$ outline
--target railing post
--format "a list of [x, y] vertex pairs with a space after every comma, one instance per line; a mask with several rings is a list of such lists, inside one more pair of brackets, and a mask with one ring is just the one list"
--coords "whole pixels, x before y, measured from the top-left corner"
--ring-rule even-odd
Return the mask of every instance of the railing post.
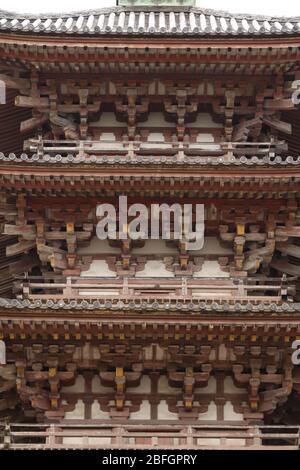
[[66, 279], [66, 286], [63, 291], [63, 293], [66, 297], [71, 298], [72, 296], [72, 279], [69, 275]]
[[252, 428], [252, 432], [253, 436], [252, 443], [253, 446], [261, 446], [262, 444], [261, 431], [259, 427], [257, 426], [256, 426]]
[[113, 428], [113, 431], [114, 437], [111, 437], [111, 444], [116, 444], [120, 449], [123, 448], [124, 443], [123, 440], [124, 431], [123, 427], [119, 427]]
[[189, 425], [186, 429], [187, 436], [186, 440], [186, 444], [188, 448], [193, 448], [194, 446], [194, 441], [193, 428], [190, 426]]
[[47, 428], [47, 434], [46, 441], [47, 447], [55, 447], [57, 442], [56, 439], [56, 428], [54, 424], [50, 424], [49, 428]]
[[287, 279], [286, 274], [283, 274], [281, 279], [280, 294], [281, 299], [283, 299], [284, 296], [287, 296]]
[[182, 277], [182, 296], [185, 297], [187, 296], [188, 292], [187, 283], [187, 279], [184, 277]]
[[4, 449], [9, 449], [11, 445], [11, 431], [10, 424], [6, 422], [4, 430], [4, 434], [3, 445]]
[[239, 279], [238, 284], [238, 293], [239, 297], [243, 297], [245, 294], [244, 285], [244, 281], [241, 279]]
[[123, 283], [122, 294], [126, 296], [129, 294], [128, 278], [128, 277], [125, 276], [123, 279]]

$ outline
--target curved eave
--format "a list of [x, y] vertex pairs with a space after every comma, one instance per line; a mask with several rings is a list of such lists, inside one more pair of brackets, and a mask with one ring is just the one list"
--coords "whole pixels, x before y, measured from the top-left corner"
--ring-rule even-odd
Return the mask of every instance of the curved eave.
[[[31, 68], [32, 63], [41, 64], [40, 69], [46, 69], [48, 64], [85, 64], [85, 68], [92, 64], [110, 64], [114, 67], [120, 68], [120, 64], [131, 62], [138, 69], [146, 64], [164, 63], [166, 65], [175, 63], [180, 67], [184, 63], [191, 67], [198, 66], [202, 64], [239, 64], [239, 66], [247, 66], [253, 64], [267, 68], [271, 66], [284, 65], [287, 70], [297, 68], [300, 60], [300, 34], [294, 37], [256, 38], [235, 37], [219, 38], [212, 37], [206, 38], [182, 37], [164, 38], [150, 37], [145, 41], [144, 37], [117, 37], [84, 37], [66, 36], [54, 37], [50, 35], [41, 36], [32, 34], [28, 35], [20, 34], [4, 34], [0, 33], [0, 57], [3, 64]], [[250, 74], [256, 74], [253, 70], [248, 69]]]
[[253, 192], [254, 190], [258, 193], [267, 192], [272, 193], [275, 198], [282, 198], [288, 191], [295, 195], [300, 193], [300, 168], [260, 168], [259, 172], [256, 168], [242, 170], [230, 168], [226, 169], [214, 168], [159, 168], [155, 169], [149, 168], [88, 168], [84, 167], [78, 168], [53, 168], [48, 167], [38, 168], [30, 168], [23, 166], [10, 166], [1, 166], [0, 183], [3, 191], [9, 190], [11, 194], [21, 189], [29, 192], [38, 189], [42, 192], [50, 193], [52, 190], [56, 193], [68, 190], [82, 193], [82, 191], [100, 191], [112, 188], [117, 191], [131, 190], [146, 191], [155, 189], [166, 191], [183, 191], [187, 189], [191, 191], [204, 191], [215, 192], [223, 191]]

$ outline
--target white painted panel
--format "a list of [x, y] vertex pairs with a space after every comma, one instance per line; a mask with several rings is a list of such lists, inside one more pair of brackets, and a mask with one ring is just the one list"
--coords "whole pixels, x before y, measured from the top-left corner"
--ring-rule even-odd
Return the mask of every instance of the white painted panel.
[[141, 404], [140, 410], [139, 410], [135, 412], [131, 413], [131, 419], [141, 419], [145, 420], [147, 419], [151, 419], [151, 407], [149, 401], [145, 400], [143, 400]]
[[243, 421], [244, 419], [243, 414], [241, 413], [236, 413], [233, 408], [233, 406], [231, 402], [227, 401], [224, 406], [224, 420], [231, 421]]
[[243, 393], [243, 391], [247, 392], [247, 389], [245, 388], [238, 388], [234, 383], [232, 377], [228, 376], [226, 376], [224, 382], [224, 392], [227, 393]]
[[84, 412], [85, 406], [82, 400], [78, 400], [78, 402], [77, 402], [74, 410], [65, 413], [65, 419], [84, 419]]
[[92, 379], [92, 392], [95, 393], [102, 393], [111, 392], [115, 389], [113, 387], [109, 387], [105, 386], [102, 384], [99, 376], [94, 376]]
[[158, 386], [158, 392], [160, 393], [177, 394], [180, 392], [180, 388], [171, 387], [168, 382], [167, 376], [165, 375], [163, 375], [159, 377]]
[[153, 359], [153, 354], [152, 345], [148, 345], [150, 346], [147, 346], [143, 348], [144, 354], [144, 358], [149, 361]]
[[83, 443], [83, 438], [81, 437], [63, 437], [62, 442], [63, 440], [63, 444], [76, 445], [82, 445]]
[[147, 139], [147, 142], [143, 142], [141, 145], [141, 149], [165, 149], [172, 148], [172, 144], [168, 143], [165, 142], [165, 138], [163, 134], [164, 133], [156, 132], [150, 132]]
[[230, 276], [229, 273], [222, 271], [218, 262], [219, 261], [213, 260], [205, 260], [200, 271], [194, 273], [194, 277], [199, 277], [197, 278], [206, 277], [222, 277], [227, 278]]
[[165, 139], [163, 133], [159, 132], [149, 132], [149, 134], [147, 140], [149, 142], [156, 142], [154, 141], [164, 142]]
[[193, 254], [213, 254], [217, 256], [219, 255], [222, 256], [228, 254], [232, 254], [233, 252], [231, 248], [229, 248], [221, 246], [219, 239], [215, 236], [206, 236], [204, 241], [204, 245], [202, 249], [193, 251]]
[[95, 277], [99, 276], [104, 277], [116, 277], [116, 273], [114, 271], [110, 270], [106, 261], [104, 260], [93, 260], [91, 264], [89, 269], [81, 273], [81, 277]]
[[199, 416], [199, 421], [216, 421], [217, 419], [217, 408], [215, 403], [213, 402], [212, 402], [208, 405], [208, 409], [205, 413], [201, 413]]
[[231, 446], [242, 446], [240, 447], [246, 446], [246, 440], [244, 439], [226, 439], [226, 445]]
[[163, 360], [165, 356], [165, 349], [159, 345], [157, 343], [156, 345], [156, 359], [159, 360]]
[[201, 394], [212, 393], [216, 393], [216, 381], [215, 377], [210, 377], [208, 383], [205, 387], [195, 387], [195, 392]]
[[141, 379], [140, 383], [137, 387], [133, 388], [131, 386], [130, 391], [133, 393], [150, 393], [151, 391], [151, 381], [148, 375], [143, 375]]
[[[167, 246], [165, 240], [146, 240], [144, 246], [139, 248], [133, 248], [132, 253], [139, 255], [157, 255], [162, 254], [171, 255], [178, 255], [178, 250], [174, 247]], [[78, 253], [81, 255], [98, 255], [110, 253], [113, 254], [120, 254], [121, 250], [119, 248], [110, 246], [108, 240], [101, 240], [94, 236], [88, 246], [78, 248]], [[202, 249], [193, 251], [193, 254], [197, 255], [206, 254], [212, 254], [221, 256], [233, 253], [232, 249], [221, 246], [218, 237], [212, 236], [205, 237], [204, 245]]]
[[147, 120], [140, 123], [139, 124], [140, 127], [155, 127], [174, 128], [175, 130], [176, 124], [171, 122], [166, 121], [164, 114], [160, 112], [150, 112], [148, 115]]
[[225, 345], [223, 344], [222, 343], [219, 347], [219, 351], [218, 349], [219, 355], [219, 360], [225, 361], [227, 358], [227, 349]]
[[204, 133], [199, 133], [196, 139], [196, 143], [190, 143], [190, 148], [193, 149], [193, 148], [213, 151], [214, 150], [219, 150], [221, 145], [213, 143], [215, 142], [214, 136], [212, 134]]
[[91, 407], [91, 415], [92, 419], [110, 419], [110, 415], [108, 411], [102, 411], [99, 404], [95, 399]]
[[116, 137], [114, 133], [112, 132], [102, 132], [100, 136], [100, 141], [105, 140], [110, 140], [115, 141], [116, 139]]
[[133, 254], [144, 255], [149, 255], [170, 254], [178, 254], [178, 250], [174, 247], [168, 247], [166, 244], [165, 240], [146, 240], [144, 246], [139, 248], [133, 248], [132, 252]]
[[103, 112], [100, 117], [99, 120], [91, 123], [90, 124], [91, 127], [127, 127], [127, 126], [126, 122], [117, 121], [115, 113], [111, 112]]
[[61, 388], [61, 392], [70, 393], [83, 393], [85, 389], [85, 383], [84, 378], [82, 375], [78, 375], [75, 380], [75, 382], [73, 385], [67, 386], [66, 385]]
[[136, 273], [136, 277], [174, 277], [174, 273], [171, 272], [167, 270], [163, 261], [157, 260], [151, 260], [146, 262], [143, 270]]
[[189, 127], [200, 128], [223, 128], [222, 124], [214, 122], [211, 114], [207, 113], [199, 113], [198, 112], [196, 121], [188, 123], [187, 123], [186, 127], [189, 128]]
[[198, 438], [197, 440], [197, 444], [200, 446], [209, 446], [207, 447], [214, 446], [219, 446], [221, 441], [219, 440], [221, 439], [213, 438]]
[[89, 437], [88, 442], [89, 444], [96, 445], [100, 447], [102, 446], [100, 445], [110, 444], [111, 442], [111, 438], [109, 437]]
[[158, 419], [165, 420], [178, 420], [178, 415], [177, 413], [173, 413], [169, 411], [168, 406], [165, 400], [162, 400], [158, 405]]
[[111, 247], [109, 244], [108, 240], [101, 240], [96, 237], [98, 236], [94, 236], [91, 240], [90, 244], [87, 246], [78, 248], [78, 254], [81, 255], [98, 255], [110, 253], [113, 254], [115, 253], [120, 255], [121, 251], [118, 247]]

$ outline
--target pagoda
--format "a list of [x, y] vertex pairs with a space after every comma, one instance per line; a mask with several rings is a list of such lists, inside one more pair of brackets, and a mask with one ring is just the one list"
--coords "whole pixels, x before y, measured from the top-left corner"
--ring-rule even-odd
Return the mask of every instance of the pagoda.
[[[300, 87], [300, 17], [283, 18], [235, 14], [196, 7], [194, 1], [119, 1], [115, 7], [66, 14], [32, 15], [0, 11], [0, 80], [2, 95], [0, 115], [0, 448], [188, 448], [299, 448], [300, 418], [300, 370], [293, 360], [293, 343], [300, 339], [300, 114], [297, 91]], [[100, 240], [97, 236], [98, 204], [108, 203], [117, 208], [119, 196], [127, 196], [129, 204], [204, 204], [205, 232], [203, 248], [190, 251], [187, 239], [133, 239], [119, 235], [127, 228], [118, 225], [115, 239]]]

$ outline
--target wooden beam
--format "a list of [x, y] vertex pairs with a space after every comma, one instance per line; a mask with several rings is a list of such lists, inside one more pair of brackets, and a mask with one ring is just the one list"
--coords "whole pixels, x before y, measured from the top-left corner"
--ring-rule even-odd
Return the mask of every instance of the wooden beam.
[[34, 241], [29, 241], [25, 240], [17, 243], [6, 247], [6, 256], [11, 256], [25, 252], [26, 252], [35, 247], [36, 246], [36, 242]]

